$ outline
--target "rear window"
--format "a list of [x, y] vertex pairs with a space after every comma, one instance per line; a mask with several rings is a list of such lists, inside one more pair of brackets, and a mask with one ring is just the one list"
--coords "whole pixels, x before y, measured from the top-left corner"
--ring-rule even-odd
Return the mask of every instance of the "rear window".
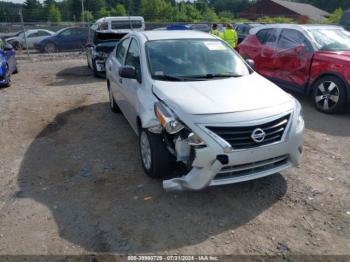
[[142, 23], [141, 21], [131, 20], [129, 21], [112, 21], [111, 24], [111, 28], [115, 30], [128, 29], [137, 29], [142, 28]]

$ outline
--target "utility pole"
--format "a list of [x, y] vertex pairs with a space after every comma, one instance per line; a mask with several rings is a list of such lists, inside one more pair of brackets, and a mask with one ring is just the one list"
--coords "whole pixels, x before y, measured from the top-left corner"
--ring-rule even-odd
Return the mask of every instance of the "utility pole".
[[28, 58], [29, 58], [29, 51], [27, 43], [27, 38], [25, 28], [23, 16], [22, 12], [22, 8], [21, 10], [20, 8], [19, 13], [21, 20], [21, 22], [24, 33], [24, 37], [26, 50]]
[[82, 14], [81, 13], [82, 17], [82, 22], [84, 28], [85, 26], [85, 20], [84, 15], [85, 17], [84, 10], [84, 0], [81, 0], [81, 4]]

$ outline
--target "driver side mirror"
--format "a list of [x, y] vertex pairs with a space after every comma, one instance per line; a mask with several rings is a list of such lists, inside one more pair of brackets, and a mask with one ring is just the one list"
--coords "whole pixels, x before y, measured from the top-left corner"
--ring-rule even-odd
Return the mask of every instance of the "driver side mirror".
[[255, 61], [251, 59], [247, 59], [245, 60], [248, 65], [254, 70], [255, 70]]
[[126, 65], [128, 66], [123, 66], [119, 68], [119, 76], [123, 78], [134, 79], [136, 79], [139, 83], [141, 82], [141, 78], [134, 66], [130, 66]]

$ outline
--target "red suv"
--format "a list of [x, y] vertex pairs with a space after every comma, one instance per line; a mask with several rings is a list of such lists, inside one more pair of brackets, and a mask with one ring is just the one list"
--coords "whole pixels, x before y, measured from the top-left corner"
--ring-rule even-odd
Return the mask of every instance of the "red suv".
[[317, 109], [325, 113], [334, 113], [343, 111], [350, 100], [350, 33], [341, 28], [336, 26], [316, 25], [291, 25], [281, 24], [279, 25], [267, 25], [252, 29], [249, 36], [238, 46], [238, 50], [242, 57], [254, 60], [257, 72], [273, 81], [281, 87], [312, 95], [314, 103]]

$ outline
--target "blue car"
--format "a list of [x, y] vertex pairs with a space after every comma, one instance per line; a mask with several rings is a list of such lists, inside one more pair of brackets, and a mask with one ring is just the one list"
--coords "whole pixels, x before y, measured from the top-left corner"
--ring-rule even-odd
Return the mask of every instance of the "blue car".
[[11, 84], [11, 75], [15, 73], [17, 73], [17, 64], [15, 56], [15, 51], [11, 45], [2, 39], [0, 37], [0, 87], [9, 87]]
[[88, 28], [72, 27], [68, 27], [70, 28], [65, 28], [60, 30], [50, 37], [46, 38], [40, 42], [34, 45], [35, 49], [39, 50], [41, 52], [51, 53], [60, 51], [71, 50], [84, 49], [88, 39]]

